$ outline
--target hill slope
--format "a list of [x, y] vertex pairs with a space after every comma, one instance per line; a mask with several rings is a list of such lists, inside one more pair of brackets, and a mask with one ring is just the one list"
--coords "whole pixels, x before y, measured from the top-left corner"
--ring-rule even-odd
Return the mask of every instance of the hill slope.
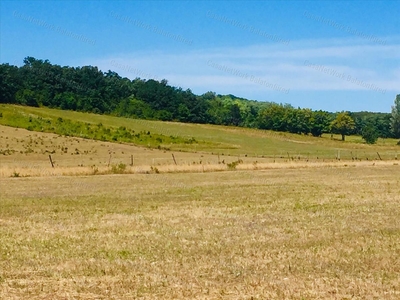
[[[115, 141], [131, 143], [152, 148], [158, 148], [166, 150], [195, 152], [199, 151], [207, 153], [247, 156], [284, 157], [290, 156], [316, 158], [334, 159], [340, 149], [341, 159], [351, 159], [352, 157], [373, 159], [377, 157], [377, 151], [385, 159], [393, 159], [400, 147], [396, 146], [396, 140], [388, 139], [380, 139], [377, 145], [367, 145], [363, 143], [360, 137], [349, 137], [347, 141], [343, 142], [333, 139], [328, 135], [318, 138], [308, 136], [245, 128], [200, 124], [194, 124], [143, 120], [139, 119], [132, 119], [78, 112], [10, 105], [0, 105], [0, 112], [4, 115], [0, 119], [0, 124], [26, 128], [26, 118], [33, 120], [46, 120], [54, 123], [61, 118], [72, 123], [68, 135], [82, 137], [82, 131], [74, 131], [74, 124], [86, 124], [86, 126], [93, 126], [101, 123], [105, 131], [116, 132], [118, 128], [126, 128], [127, 131], [146, 133], [150, 132], [152, 139], [143, 141], [128, 138], [120, 140], [118, 135]], [[22, 118], [21, 124], [15, 124], [16, 114]], [[54, 133], [57, 128], [56, 124], [53, 128]]]

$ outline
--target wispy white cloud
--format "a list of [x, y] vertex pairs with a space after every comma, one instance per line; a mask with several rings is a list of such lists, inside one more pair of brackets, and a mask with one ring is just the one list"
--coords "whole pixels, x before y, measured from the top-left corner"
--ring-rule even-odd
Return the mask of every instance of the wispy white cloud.
[[[229, 89], [231, 94], [241, 91], [241, 95], [260, 93], [260, 95], [271, 94], [280, 92], [277, 86], [287, 89], [293, 92], [297, 90], [306, 91], [369, 91], [373, 93], [400, 91], [400, 38], [386, 38], [384, 45], [362, 40], [339, 39], [291, 41], [290, 45], [275, 44], [271, 45], [256, 45], [239, 48], [221, 48], [199, 49], [184, 53], [167, 53], [159, 51], [150, 53], [132, 53], [114, 56], [84, 63], [97, 65], [103, 70], [112, 69], [121, 75], [132, 79], [136, 77], [161, 79], [165, 78], [173, 85], [190, 88], [198, 94], [210, 90], [218, 92]], [[210, 61], [223, 67], [216, 68], [210, 65]], [[252, 77], [258, 79], [259, 83], [247, 79]], [[146, 77], [142, 74], [153, 75]], [[309, 67], [313, 65], [321, 67]], [[238, 70], [233, 72], [226, 70]]]

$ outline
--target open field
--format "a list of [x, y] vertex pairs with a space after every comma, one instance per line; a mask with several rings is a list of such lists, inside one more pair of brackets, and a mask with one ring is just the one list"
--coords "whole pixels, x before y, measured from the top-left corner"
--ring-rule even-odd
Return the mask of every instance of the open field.
[[123, 175], [11, 178], [2, 178], [0, 182], [1, 198], [0, 217], [0, 299], [185, 299], [189, 298], [206, 299], [400, 299], [400, 166], [379, 166], [366, 165], [353, 167], [302, 169], [285, 169], [207, 173], [141, 174]]
[[[0, 177], [21, 176], [83, 175], [100, 174], [110, 172], [112, 168], [122, 163], [126, 166], [122, 173], [138, 173], [151, 172], [151, 167], [155, 167], [162, 172], [195, 172], [227, 170], [229, 164], [240, 159], [242, 163], [239, 168], [247, 166], [252, 168], [260, 168], [263, 164], [271, 163], [271, 159], [266, 157], [254, 157], [218, 155], [205, 152], [175, 152], [135, 146], [130, 144], [115, 143], [72, 137], [67, 137], [49, 133], [34, 132], [23, 129], [4, 126], [0, 126], [0, 149], [7, 149], [2, 151], [0, 165]], [[52, 168], [49, 159], [50, 154], [55, 167]], [[284, 162], [289, 159], [275, 159]], [[174, 157], [177, 164], [174, 163]]]
[[[175, 172], [206, 172], [230, 170], [248, 170], [294, 168], [317, 168], [322, 166], [341, 167], [348, 165], [357, 166], [372, 165], [391, 165], [396, 164], [397, 160], [379, 160], [347, 161], [331, 159], [296, 156], [292, 157], [284, 156], [248, 156], [240, 155], [236, 156], [223, 154], [219, 155], [205, 152], [169, 151], [136, 146], [124, 143], [115, 143], [72, 137], [67, 137], [49, 133], [34, 132], [23, 129], [4, 126], [0, 125], [0, 177], [52, 176], [67, 175], [95, 175], [113, 173], [150, 173], [158, 172], [162, 173]], [[49, 155], [51, 155], [54, 167], [50, 164]]]
[[[0, 111], [5, 116], [10, 113], [17, 112], [34, 118], [53, 119], [61, 118], [91, 124], [102, 124], [113, 128], [124, 127], [139, 132], [144, 131], [163, 135], [167, 137], [172, 136], [189, 139], [194, 138], [199, 142], [197, 144], [173, 143], [160, 144], [172, 151], [182, 151], [220, 154], [244, 157], [256, 157], [275, 158], [300, 157], [304, 159], [335, 159], [340, 149], [340, 156], [342, 160], [350, 160], [356, 157], [364, 160], [368, 158], [369, 160], [378, 159], [377, 152], [386, 160], [393, 160], [400, 151], [400, 147], [396, 145], [397, 140], [391, 139], [379, 139], [377, 145], [369, 145], [362, 143], [361, 137], [355, 136], [347, 137], [347, 142], [341, 142], [336, 135], [332, 141], [329, 135], [325, 135], [321, 138], [286, 133], [234, 127], [154, 121], [135, 119], [129, 119], [110, 116], [42, 108], [26, 107], [10, 105], [0, 105]], [[7, 123], [4, 117], [0, 119], [0, 124]]]
[[[124, 126], [128, 130], [162, 135], [163, 140], [175, 141], [156, 149], [155, 144], [147, 146], [32, 131], [0, 125], [0, 299], [291, 299], [400, 299], [400, 171], [395, 140], [380, 140], [377, 145], [365, 145], [356, 137], [349, 137], [346, 143], [325, 136], [320, 138], [241, 128], [126, 119], [50, 109], [0, 105], [3, 116], [0, 121], [7, 122], [7, 114], [17, 111], [30, 117], [52, 121], [59, 119], [95, 124], [102, 123], [102, 130]], [[49, 154], [55, 166], [50, 165]]]

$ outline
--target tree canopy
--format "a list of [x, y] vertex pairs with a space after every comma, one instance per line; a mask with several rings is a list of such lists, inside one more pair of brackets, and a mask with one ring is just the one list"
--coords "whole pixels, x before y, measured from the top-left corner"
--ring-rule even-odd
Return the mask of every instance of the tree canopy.
[[334, 133], [341, 134], [342, 136], [342, 141], [344, 141], [346, 135], [350, 135], [353, 131], [355, 128], [355, 123], [353, 119], [349, 114], [348, 112], [340, 112], [336, 117], [331, 123], [331, 131]]
[[394, 106], [392, 107], [391, 122], [391, 130], [395, 138], [400, 138], [400, 94], [396, 96]]

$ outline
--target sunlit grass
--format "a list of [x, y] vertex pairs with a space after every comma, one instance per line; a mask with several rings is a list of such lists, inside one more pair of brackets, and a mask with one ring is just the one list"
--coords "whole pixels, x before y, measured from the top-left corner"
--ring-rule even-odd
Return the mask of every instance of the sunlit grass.
[[137, 120], [48, 109], [0, 105], [3, 110], [16, 110], [34, 117], [49, 118], [96, 124], [102, 123], [105, 128], [123, 127], [136, 132], [147, 132], [184, 139], [195, 138], [200, 143], [164, 145], [170, 150], [88, 139], [0, 126], [0, 299], [326, 299], [398, 299], [400, 295], [400, 224], [400, 170], [396, 155], [399, 148], [393, 140], [380, 140], [377, 145], [365, 145], [356, 137], [348, 137], [344, 143], [329, 135], [320, 138], [243, 128]]
[[154, 121], [122, 118], [110, 116], [42, 108], [1, 105], [0, 109], [13, 109], [44, 118], [61, 118], [93, 124], [101, 123], [105, 126], [118, 128], [123, 127], [136, 132], [148, 132], [168, 136], [174, 136], [184, 139], [196, 138], [197, 144], [174, 143], [165, 143], [161, 145], [174, 151], [181, 150], [194, 152], [198, 151], [232, 155], [278, 157], [295, 156], [331, 159], [335, 158], [340, 150], [341, 159], [367, 158], [371, 159], [377, 157], [377, 152], [385, 159], [394, 159], [400, 147], [396, 145], [397, 141], [393, 139], [379, 139], [377, 145], [366, 145], [360, 137], [354, 136], [347, 137], [345, 142], [340, 141], [338, 136], [325, 135], [321, 138], [286, 133], [234, 127]]
[[282, 169], [255, 171], [179, 174], [154, 174], [21, 178], [5, 178], [1, 180], [0, 233], [0, 299], [59, 299], [68, 298], [91, 299], [185, 299], [190, 298], [211, 299], [367, 299], [372, 295], [377, 299], [397, 299], [400, 295], [400, 243], [399, 211], [400, 191], [400, 166], [363, 165], [338, 168]]

